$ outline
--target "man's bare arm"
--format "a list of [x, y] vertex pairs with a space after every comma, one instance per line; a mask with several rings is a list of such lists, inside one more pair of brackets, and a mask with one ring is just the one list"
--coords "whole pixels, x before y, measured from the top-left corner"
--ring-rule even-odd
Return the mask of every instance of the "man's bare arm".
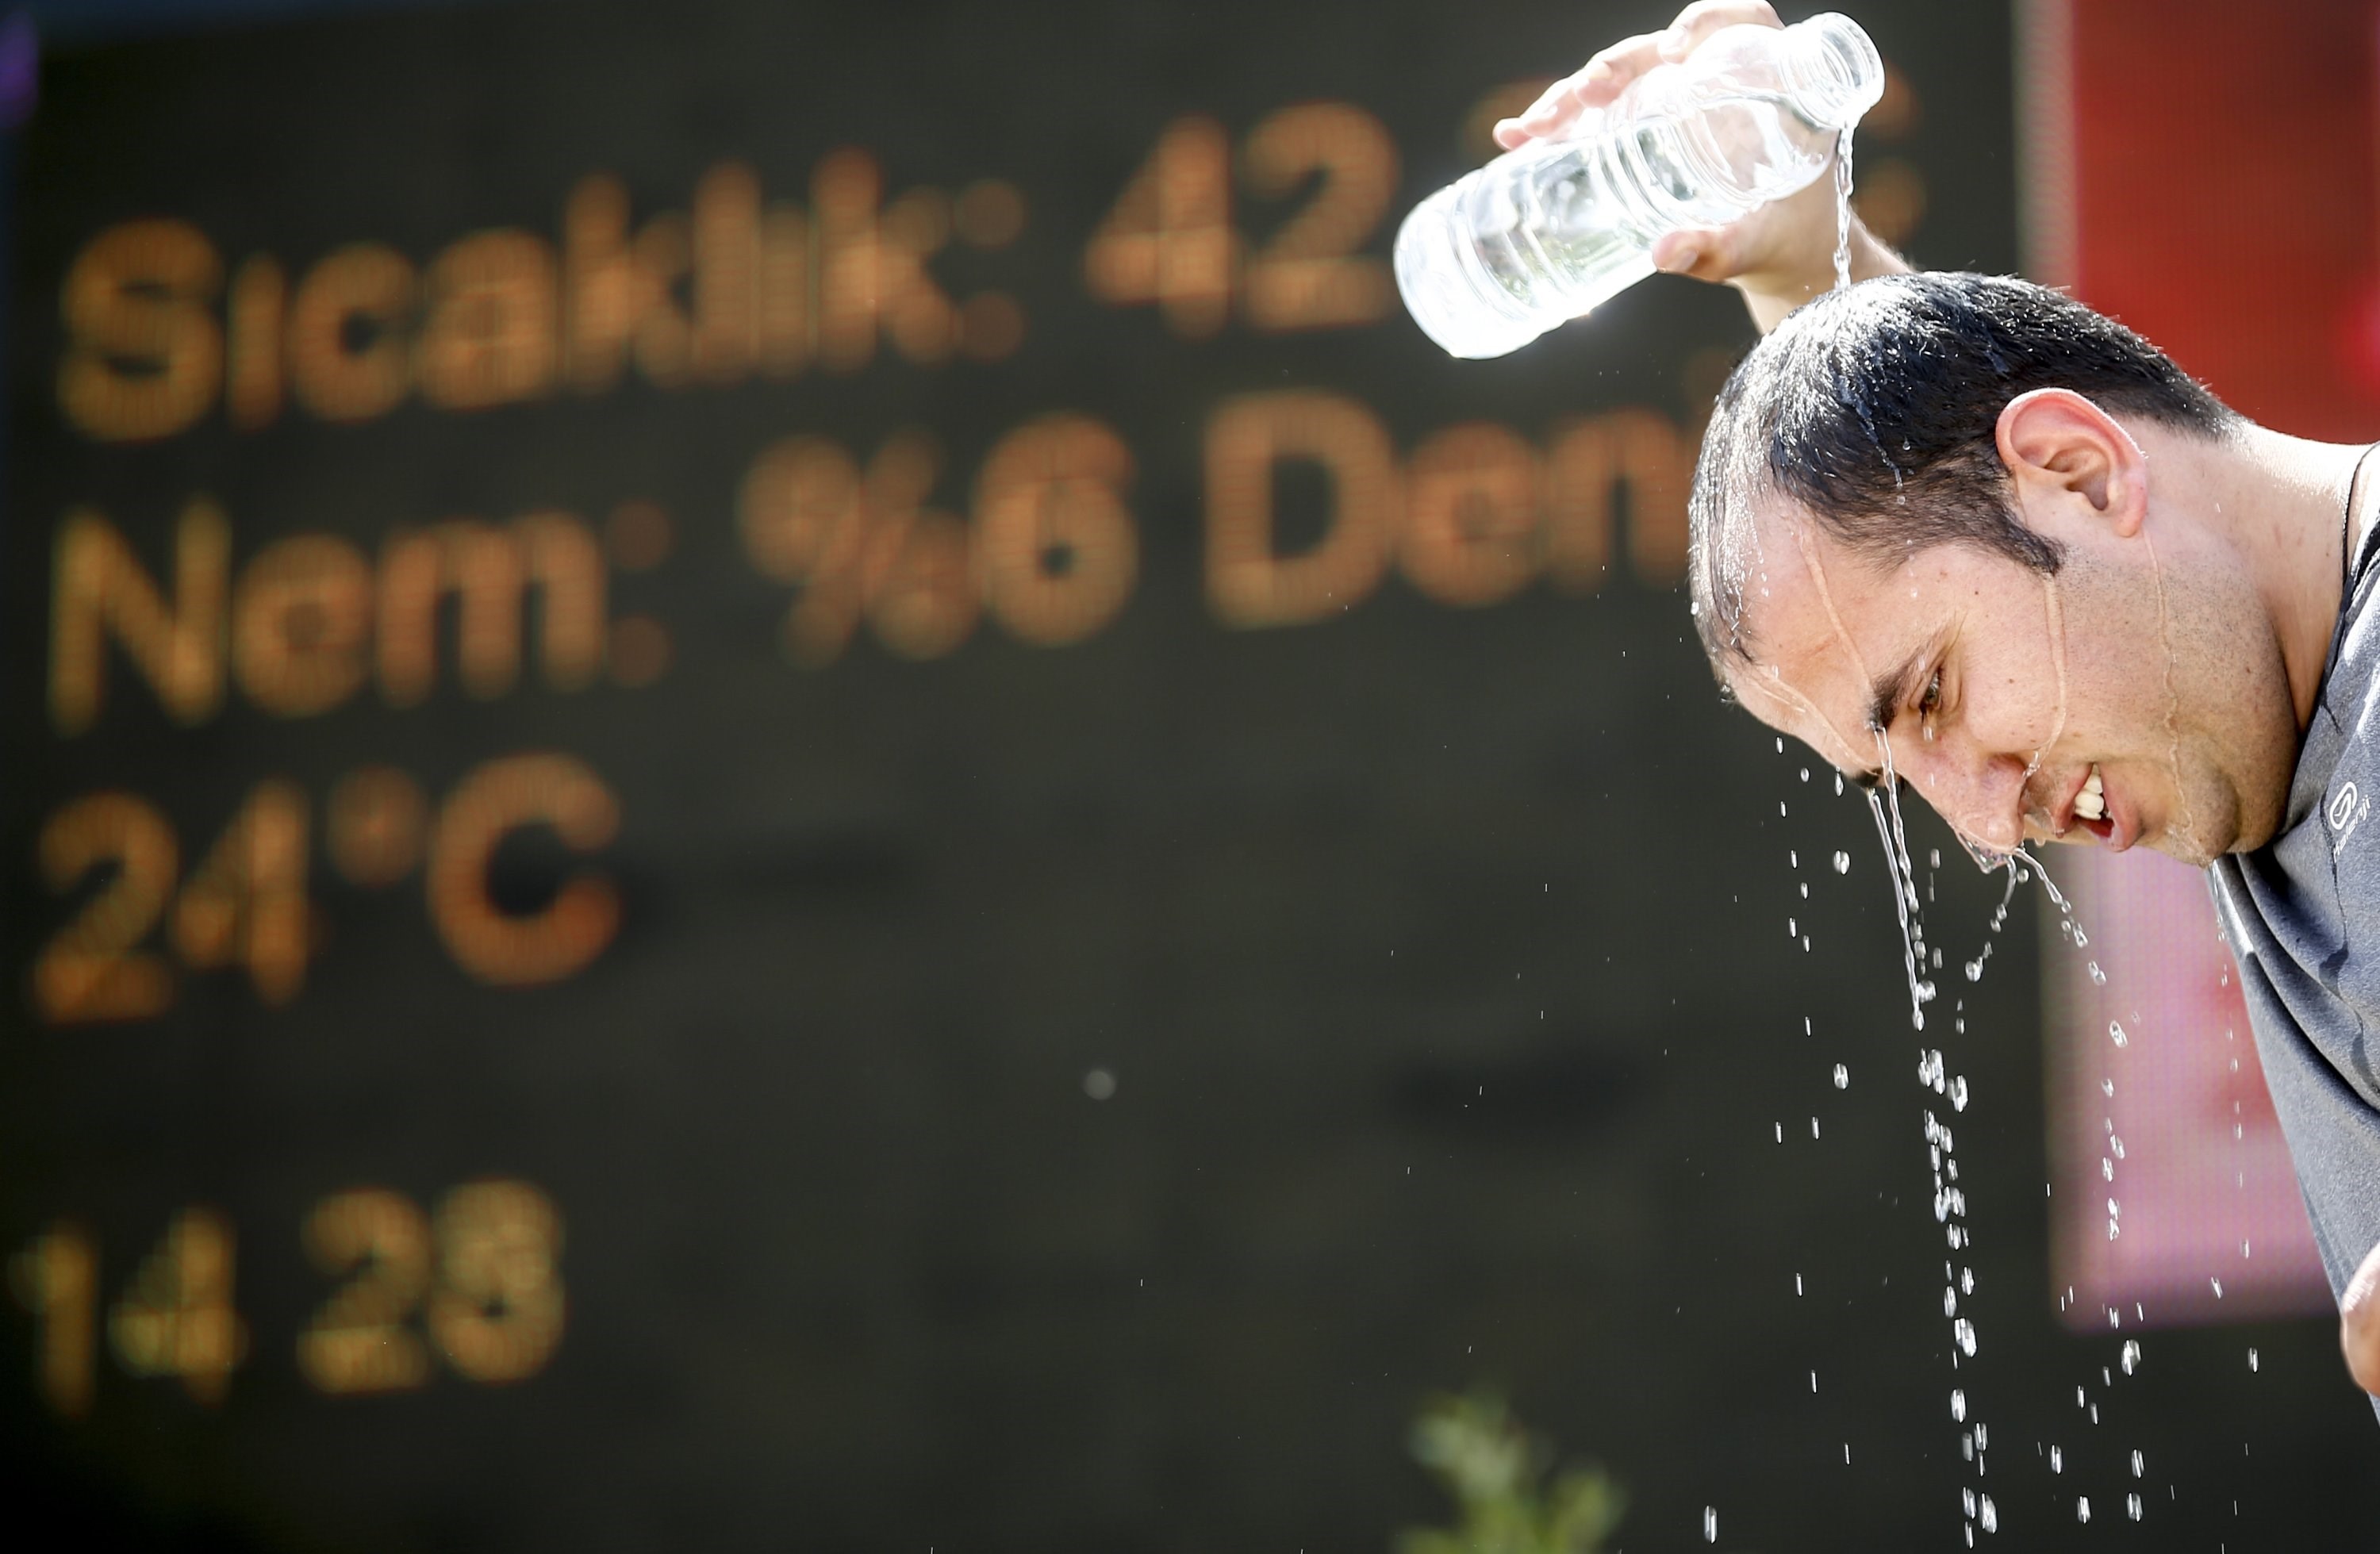
[[[1822, 175], [1808, 187], [1726, 227], [1683, 229], [1665, 235], [1652, 250], [1659, 269], [1738, 288], [1756, 326], [1765, 334], [1794, 308], [1833, 285], [1839, 225], [1833, 177]], [[1498, 142], [1511, 150], [1534, 140], [1560, 138], [1585, 114], [1606, 106], [1633, 80], [1659, 65], [1682, 60], [1709, 34], [1734, 24], [1783, 25], [1767, 0], [1694, 0], [1665, 31], [1628, 38], [1597, 54], [1581, 70], [1548, 88], [1530, 108], [1495, 127]], [[1850, 225], [1850, 271], [1853, 281], [1911, 270], [1907, 261], [1867, 231], [1854, 213]]]

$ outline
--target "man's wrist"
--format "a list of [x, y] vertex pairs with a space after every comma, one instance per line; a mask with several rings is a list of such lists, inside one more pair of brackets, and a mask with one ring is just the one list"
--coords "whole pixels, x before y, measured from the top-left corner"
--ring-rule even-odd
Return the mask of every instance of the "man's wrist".
[[[1797, 273], [1758, 273], [1738, 277], [1731, 283], [1742, 292], [1756, 327], [1765, 334], [1797, 307], [1833, 287], [1837, 279], [1830, 251], [1822, 266]], [[1900, 253], [1877, 239], [1853, 216], [1849, 243], [1850, 275], [1854, 283], [1885, 274], [1910, 273], [1913, 268]]]

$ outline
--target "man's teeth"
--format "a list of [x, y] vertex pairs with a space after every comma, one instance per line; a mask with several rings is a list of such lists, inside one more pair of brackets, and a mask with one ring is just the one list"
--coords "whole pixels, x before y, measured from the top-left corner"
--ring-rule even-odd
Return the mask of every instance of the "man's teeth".
[[2091, 769], [2085, 783], [2074, 800], [2074, 813], [2080, 818], [2092, 820], [2106, 819], [2106, 811], [2102, 778], [2095, 763]]

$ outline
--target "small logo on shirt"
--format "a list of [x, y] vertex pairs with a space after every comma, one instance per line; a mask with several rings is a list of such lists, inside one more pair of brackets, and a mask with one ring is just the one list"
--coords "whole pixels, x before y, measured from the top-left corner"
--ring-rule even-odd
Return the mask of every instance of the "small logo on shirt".
[[2340, 852], [2369, 808], [2369, 802], [2362, 797], [2354, 782], [2350, 781], [2343, 783], [2330, 800], [2326, 812], [2327, 820], [2337, 835], [2332, 849], [2335, 857]]

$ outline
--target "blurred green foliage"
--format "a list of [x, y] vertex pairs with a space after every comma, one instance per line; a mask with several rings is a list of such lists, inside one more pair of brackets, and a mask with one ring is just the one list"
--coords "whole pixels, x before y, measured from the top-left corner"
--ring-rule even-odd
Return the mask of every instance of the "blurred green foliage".
[[1553, 1447], [1512, 1418], [1501, 1396], [1477, 1390], [1468, 1396], [1434, 1398], [1416, 1418], [1410, 1439], [1410, 1451], [1451, 1493], [1461, 1510], [1461, 1523], [1452, 1529], [1418, 1528], [1402, 1531], [1396, 1539], [1396, 1554], [1598, 1554], [1606, 1536], [1617, 1527], [1625, 1511], [1626, 1493], [1598, 1464], [1567, 1467], [1548, 1484], [1545, 1482], [1553, 1461]]

